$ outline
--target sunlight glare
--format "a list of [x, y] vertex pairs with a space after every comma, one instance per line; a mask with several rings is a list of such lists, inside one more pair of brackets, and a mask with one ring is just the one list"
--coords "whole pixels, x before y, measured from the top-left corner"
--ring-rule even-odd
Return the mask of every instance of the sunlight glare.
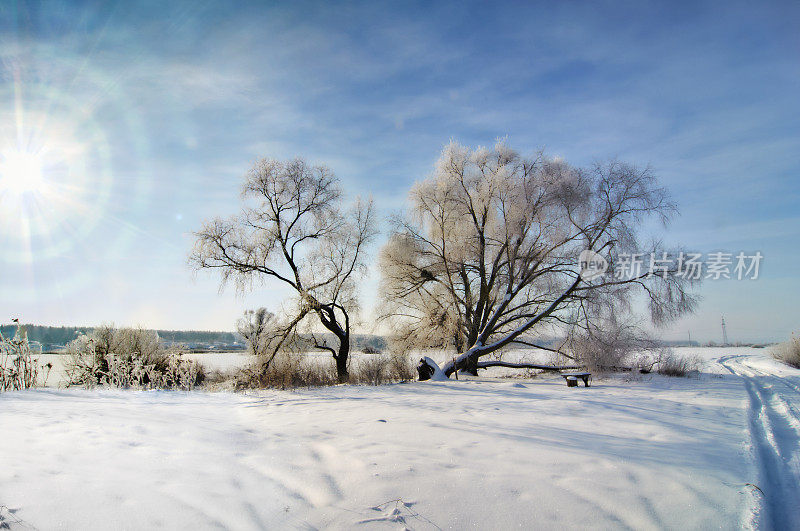
[[3, 154], [0, 160], [0, 193], [7, 192], [20, 196], [27, 194], [41, 194], [46, 191], [47, 185], [44, 175], [42, 159], [37, 154], [21, 151], [10, 151]]

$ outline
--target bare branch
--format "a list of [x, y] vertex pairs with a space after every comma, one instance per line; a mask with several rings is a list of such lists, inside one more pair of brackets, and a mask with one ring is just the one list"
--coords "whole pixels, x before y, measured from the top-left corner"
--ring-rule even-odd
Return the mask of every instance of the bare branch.
[[[357, 283], [365, 271], [366, 247], [376, 235], [373, 202], [357, 200], [350, 210], [343, 210], [338, 180], [328, 167], [310, 165], [298, 158], [288, 161], [258, 160], [248, 173], [242, 188], [243, 209], [240, 215], [224, 220], [218, 218], [206, 223], [196, 235], [196, 243], [188, 261], [196, 269], [215, 269], [221, 272], [222, 287], [230, 280], [240, 291], [249, 290], [255, 280], [275, 279], [291, 287], [297, 295], [297, 304], [286, 324], [271, 323], [271, 331], [266, 333], [266, 322], [247, 332], [252, 336], [269, 339], [273, 355], [295, 334], [297, 326], [307, 315], [316, 315], [319, 324], [338, 338], [339, 348], [324, 346], [335, 356], [340, 380], [346, 379], [350, 329], [350, 313], [358, 310]], [[247, 317], [251, 328], [260, 315], [250, 313]]]
[[663, 323], [691, 311], [695, 303], [690, 282], [670, 274], [663, 277], [581, 279], [578, 258], [583, 250], [592, 250], [603, 255], [613, 269], [618, 254], [643, 250], [638, 233], [643, 220], [654, 217], [666, 223], [676, 208], [648, 168], [642, 169], [616, 161], [581, 169], [540, 154], [526, 159], [500, 141], [492, 148], [470, 149], [453, 142], [444, 148], [431, 177], [416, 184], [410, 193], [411, 210], [394, 218], [392, 234], [380, 254], [381, 274], [381, 319], [392, 324], [396, 337], [408, 338], [419, 347], [451, 348], [458, 352], [457, 363], [470, 364], [473, 370], [478, 358], [520, 340], [521, 335], [545, 325], [558, 327], [566, 334], [574, 327], [605, 321], [612, 312], [630, 312], [630, 300], [637, 291], [648, 298], [653, 322]]

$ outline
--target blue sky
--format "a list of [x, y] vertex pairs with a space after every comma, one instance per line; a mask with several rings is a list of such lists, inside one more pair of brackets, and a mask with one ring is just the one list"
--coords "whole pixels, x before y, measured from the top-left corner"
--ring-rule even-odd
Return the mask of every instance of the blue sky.
[[[764, 259], [759, 280], [705, 282], [699, 311], [664, 332], [665, 337], [720, 340], [719, 319], [724, 314], [732, 340], [782, 339], [800, 328], [798, 264], [800, 260], [800, 102], [800, 5], [796, 2], [747, 3], [650, 3], [354, 2], [338, 4], [317, 2], [1, 2], [0, 6], [0, 153], [19, 144], [20, 135], [48, 153], [42, 178], [60, 183], [63, 197], [26, 227], [6, 208], [0, 232], [0, 317], [50, 324], [98, 324], [104, 322], [162, 328], [229, 329], [246, 307], [277, 307], [286, 293], [269, 284], [241, 297], [230, 288], [219, 294], [217, 277], [202, 272], [195, 277], [185, 264], [193, 235], [205, 218], [235, 212], [241, 176], [257, 157], [302, 157], [331, 166], [351, 193], [372, 194], [383, 214], [401, 207], [411, 183], [428, 175], [441, 147], [452, 138], [469, 145], [487, 145], [502, 136], [523, 153], [542, 148], [579, 166], [614, 157], [641, 165], [651, 165], [678, 202], [682, 213], [663, 234], [664, 240], [701, 251], [762, 252]], [[365, 282], [367, 309], [377, 276]]]

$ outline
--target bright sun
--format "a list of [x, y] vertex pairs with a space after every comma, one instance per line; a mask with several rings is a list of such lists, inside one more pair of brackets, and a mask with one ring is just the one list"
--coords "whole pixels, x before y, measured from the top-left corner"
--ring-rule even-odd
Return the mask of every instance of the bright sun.
[[0, 193], [9, 192], [14, 195], [21, 196], [28, 194], [41, 194], [46, 190], [47, 184], [43, 174], [43, 161], [38, 154], [21, 151], [8, 151], [0, 155]]

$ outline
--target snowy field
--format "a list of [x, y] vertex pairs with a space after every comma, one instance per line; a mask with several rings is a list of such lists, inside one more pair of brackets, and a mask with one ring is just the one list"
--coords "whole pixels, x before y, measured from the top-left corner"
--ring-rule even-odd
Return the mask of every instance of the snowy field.
[[[237, 529], [294, 528], [400, 529], [527, 528], [730, 528], [800, 529], [797, 506], [800, 495], [800, 372], [770, 360], [768, 350], [743, 348], [678, 349], [701, 356], [706, 362], [702, 374], [692, 378], [669, 378], [653, 375], [596, 378], [592, 387], [567, 388], [560, 376], [544, 376], [531, 380], [482, 378], [468, 381], [422, 382], [371, 387], [355, 386], [246, 393], [95, 391], [50, 389], [0, 394], [0, 523], [15, 529]], [[233, 361], [214, 359], [221, 367]]]

